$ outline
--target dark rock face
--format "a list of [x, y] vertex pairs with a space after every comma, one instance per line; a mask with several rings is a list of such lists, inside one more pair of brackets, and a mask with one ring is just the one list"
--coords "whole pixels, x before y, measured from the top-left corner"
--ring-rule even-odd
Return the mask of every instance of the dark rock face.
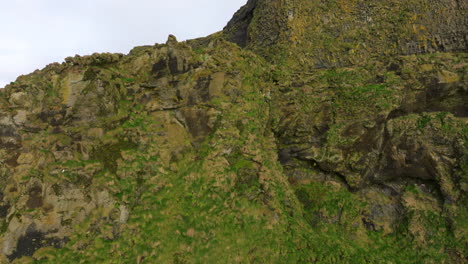
[[451, 83], [445, 83], [438, 78], [434, 78], [431, 82], [427, 84], [428, 90], [427, 88], [425, 96], [426, 106], [426, 111], [433, 112], [448, 112], [452, 113], [456, 116], [461, 117], [468, 117], [468, 91], [466, 91], [466, 86], [462, 84], [462, 80]]
[[161, 59], [154, 64], [153, 64], [152, 68], [152, 72], [155, 74], [156, 74], [156, 78], [161, 77], [164, 75], [164, 71], [166, 70], [167, 64], [166, 60], [165, 59]]
[[26, 201], [26, 205], [29, 209], [33, 209], [42, 207], [43, 203], [42, 190], [42, 188], [38, 186], [33, 186], [29, 191], [29, 198], [27, 202]]
[[0, 218], [4, 218], [3, 219], [8, 215], [8, 211], [10, 207], [11, 206], [7, 203], [4, 203], [3, 200], [4, 196], [3, 192], [0, 192]]
[[8, 205], [1, 205], [0, 208], [0, 218], [5, 218], [7, 216], [8, 210], [11, 207]]
[[277, 45], [287, 30], [287, 10], [284, 9], [284, 0], [278, 0], [269, 1], [261, 0], [249, 0], [246, 5], [239, 10], [228, 23], [223, 32], [227, 40], [237, 44], [242, 47], [251, 47], [255, 46], [260, 47], [265, 47]]
[[258, 0], [249, 0], [248, 3], [235, 13], [232, 19], [228, 22], [227, 26], [223, 30], [224, 34], [226, 34], [226, 39], [242, 47], [247, 46], [249, 38], [249, 27], [253, 17], [255, 9], [257, 5]]
[[66, 239], [63, 240], [55, 238], [47, 238], [46, 236], [47, 234], [34, 230], [34, 226], [30, 226], [27, 231], [25, 235], [20, 237], [18, 241], [18, 245], [16, 250], [12, 254], [8, 256], [9, 261], [13, 261], [24, 256], [33, 256], [34, 252], [43, 247], [51, 247], [60, 248], [66, 241]]

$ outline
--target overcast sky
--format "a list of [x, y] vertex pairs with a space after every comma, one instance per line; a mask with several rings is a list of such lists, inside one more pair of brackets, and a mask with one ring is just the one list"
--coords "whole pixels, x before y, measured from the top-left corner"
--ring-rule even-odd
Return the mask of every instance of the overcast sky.
[[202, 37], [221, 30], [232, 16], [248, 0], [66, 0], [4, 0], [0, 8], [0, 88], [15, 80], [17, 76], [28, 73], [41, 68], [52, 62], [62, 62], [65, 57], [77, 54], [84, 55], [96, 52], [116, 52], [127, 53], [132, 47], [142, 45], [151, 45], [155, 43], [164, 43], [169, 34], [173, 34], [180, 40]]

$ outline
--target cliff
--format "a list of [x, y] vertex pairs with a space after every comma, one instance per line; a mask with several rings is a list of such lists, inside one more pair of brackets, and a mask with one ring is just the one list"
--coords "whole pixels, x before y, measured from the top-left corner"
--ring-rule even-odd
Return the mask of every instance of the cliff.
[[234, 15], [223, 31], [203, 38], [180, 42], [170, 35], [166, 44], [136, 47], [128, 55], [107, 53], [71, 57], [19, 78], [0, 92], [0, 263], [464, 263], [467, 257], [468, 204], [468, 169], [467, 2], [451, 0], [363, 1], [251, 0]]

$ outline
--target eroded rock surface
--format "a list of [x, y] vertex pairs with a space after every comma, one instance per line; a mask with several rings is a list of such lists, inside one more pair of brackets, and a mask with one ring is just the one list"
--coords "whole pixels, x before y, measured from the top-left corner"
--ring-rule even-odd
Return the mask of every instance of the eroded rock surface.
[[467, 109], [466, 1], [352, 1], [252, 0], [239, 10], [223, 31], [204, 38], [183, 42], [170, 35], [166, 44], [136, 47], [128, 54], [97, 54], [71, 57], [19, 78], [0, 92], [0, 263], [66, 263], [78, 259], [92, 263], [379, 263], [463, 263], [467, 256], [467, 178], [468, 172]]

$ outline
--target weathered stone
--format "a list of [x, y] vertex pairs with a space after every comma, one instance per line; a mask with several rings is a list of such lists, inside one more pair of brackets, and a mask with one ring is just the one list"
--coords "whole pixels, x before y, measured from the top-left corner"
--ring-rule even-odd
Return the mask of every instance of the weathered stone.
[[28, 105], [28, 97], [26, 93], [24, 92], [19, 92], [11, 94], [9, 102], [14, 106], [25, 106], [27, 103]]
[[0, 92], [0, 263], [36, 261], [48, 263], [71, 261], [78, 255], [86, 262], [124, 262], [187, 263], [191, 262], [268, 263], [380, 263], [384, 255], [388, 263], [462, 263], [466, 255], [466, 206], [467, 176], [466, 120], [467, 110], [465, 5], [453, 0], [363, 1], [252, 0], [236, 14], [223, 31], [201, 39], [179, 42], [171, 35], [166, 43], [134, 48], [129, 54], [98, 54], [70, 57], [62, 64], [52, 64], [29, 75], [22, 76]]

